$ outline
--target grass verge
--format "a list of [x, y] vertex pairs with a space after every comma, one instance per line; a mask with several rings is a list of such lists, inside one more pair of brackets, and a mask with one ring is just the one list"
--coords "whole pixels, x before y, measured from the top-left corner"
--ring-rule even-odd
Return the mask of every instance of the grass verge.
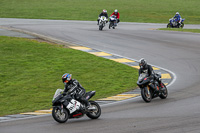
[[118, 9], [121, 17], [120, 18], [122, 22], [137, 22], [164, 23], [168, 23], [169, 18], [173, 17], [177, 11], [181, 14], [182, 18], [186, 18], [185, 23], [188, 24], [200, 24], [200, 7], [199, 9], [200, 1], [198, 0], [139, 0], [81, 0], [39, 0], [41, 1], [35, 0], [11, 0], [13, 1], [5, 0], [1, 0], [0, 9], [0, 17], [5, 18], [22, 18], [45, 19], [80, 20], [91, 20], [95, 21], [100, 12], [104, 9], [107, 9], [109, 15], [115, 10], [113, 9]]
[[87, 91], [93, 90], [97, 91], [96, 95], [93, 100], [113, 95], [127, 91], [131, 90], [136, 87], [136, 82], [138, 74], [137, 70], [125, 65], [84, 52], [76, 50], [65, 48], [63, 46], [50, 44], [42, 42], [20, 38], [8, 37], [0, 36], [0, 97], [0, 116], [11, 114], [14, 114], [22, 112], [32, 111], [40, 109], [49, 109], [51, 106], [51, 101], [55, 91], [58, 88], [63, 88], [64, 86], [61, 80], [62, 75], [67, 72], [73, 74], [73, 78], [77, 79]]
[[200, 33], [200, 29], [189, 29], [175, 28], [160, 28], [157, 30], [163, 30], [174, 31], [187, 32]]

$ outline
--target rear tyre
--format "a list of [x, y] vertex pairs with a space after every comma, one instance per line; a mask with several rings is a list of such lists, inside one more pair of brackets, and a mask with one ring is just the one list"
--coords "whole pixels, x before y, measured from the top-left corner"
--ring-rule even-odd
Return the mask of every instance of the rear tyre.
[[159, 96], [161, 99], [166, 99], [168, 95], [168, 91], [166, 86], [163, 84], [164, 88], [165, 88], [161, 93]]
[[63, 112], [61, 114], [61, 110], [57, 107], [53, 107], [52, 114], [53, 117], [55, 121], [60, 122], [58, 123], [63, 123], [67, 121], [69, 117], [68, 111], [67, 110], [63, 108]]
[[86, 115], [90, 118], [92, 119], [96, 119], [100, 117], [101, 113], [101, 109], [98, 103], [97, 103], [93, 101], [89, 101], [90, 103], [91, 104], [89, 108], [94, 108], [94, 109], [90, 111], [90, 109]]
[[141, 89], [141, 94], [144, 101], [148, 103], [149, 101], [150, 103], [152, 99], [152, 95], [150, 89], [149, 91], [147, 87]]

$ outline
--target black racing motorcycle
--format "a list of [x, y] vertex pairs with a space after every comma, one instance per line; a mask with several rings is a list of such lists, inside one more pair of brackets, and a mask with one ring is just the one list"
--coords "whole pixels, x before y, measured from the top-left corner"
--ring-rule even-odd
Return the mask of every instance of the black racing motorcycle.
[[[61, 89], [57, 89], [54, 96], [52, 101], [53, 105], [52, 115], [55, 121], [60, 122], [58, 123], [63, 123], [65, 122], [69, 119], [74, 118], [78, 118], [82, 117], [86, 114], [89, 118], [94, 119], [96, 119], [100, 117], [101, 113], [101, 109], [99, 105], [99, 104], [94, 101], [89, 101], [90, 105], [89, 109], [84, 106], [86, 105], [82, 103], [76, 100], [75, 100], [73, 95], [63, 95], [63, 90]], [[90, 91], [85, 94], [85, 98], [88, 100], [91, 98], [95, 95], [95, 91]]]
[[141, 95], [144, 101], [147, 102], [151, 102], [152, 99], [158, 97], [160, 97], [162, 99], [166, 99], [168, 95], [168, 91], [166, 85], [162, 83], [161, 78], [161, 74], [157, 74], [156, 72], [155, 77], [155, 78], [159, 79], [161, 83], [163, 86], [163, 87], [162, 89], [158, 82], [158, 81], [153, 78], [152, 80], [152, 78], [147, 75], [149, 74], [141, 73], [139, 76], [137, 83], [138, 87], [139, 86], [141, 90]]
[[111, 28], [115, 29], [115, 28], [117, 25], [117, 19], [115, 15], [113, 15], [110, 17], [109, 24], [109, 30]]

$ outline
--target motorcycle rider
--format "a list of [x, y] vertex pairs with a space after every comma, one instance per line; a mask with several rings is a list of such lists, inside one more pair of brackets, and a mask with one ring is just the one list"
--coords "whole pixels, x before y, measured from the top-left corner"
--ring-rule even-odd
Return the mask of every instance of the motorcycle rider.
[[[146, 60], [143, 58], [141, 60], [140, 58], [139, 65], [140, 67], [139, 72], [139, 76], [142, 72], [143, 73], [149, 74], [147, 75], [151, 78], [149, 79], [157, 80], [159, 84], [160, 89], [163, 90], [164, 88], [164, 87], [160, 80], [159, 79], [158, 77], [157, 79], [155, 72], [153, 70], [152, 66], [147, 64]], [[160, 91], [158, 90], [156, 89], [156, 91]]]
[[[99, 21], [101, 17], [101, 16], [105, 16], [107, 18], [105, 19], [109, 19], [108, 18], [107, 10], [103, 9], [103, 10], [99, 15], [97, 21], [97, 25], [99, 25]], [[107, 23], [108, 21], [105, 22]]]
[[71, 95], [74, 95], [75, 99], [79, 101], [79, 102], [83, 102], [86, 106], [86, 109], [89, 108], [90, 104], [89, 104], [88, 100], [85, 99], [84, 96], [86, 92], [86, 91], [76, 79], [72, 79], [72, 74], [66, 73], [64, 75], [63, 73], [62, 80], [64, 84], [65, 85], [63, 94], [66, 94], [67, 93]]
[[109, 16], [115, 15], [117, 19], [117, 23], [119, 23], [120, 22], [119, 17], [120, 19], [120, 15], [117, 9], [113, 10], [115, 11]]
[[176, 12], [175, 17], [174, 15], [173, 19], [177, 19], [178, 25], [181, 25], [182, 18], [181, 17], [179, 13], [180, 12]]

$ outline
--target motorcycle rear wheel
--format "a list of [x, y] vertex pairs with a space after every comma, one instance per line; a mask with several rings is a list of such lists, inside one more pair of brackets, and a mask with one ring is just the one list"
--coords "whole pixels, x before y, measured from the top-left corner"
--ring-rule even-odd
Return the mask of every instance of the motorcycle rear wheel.
[[148, 88], [146, 87], [142, 89], [141, 90], [141, 94], [144, 101], [148, 103], [151, 102], [152, 98], [152, 95], [150, 89], [149, 91], [149, 95], [148, 92]]
[[53, 107], [52, 114], [53, 117], [55, 121], [60, 122], [58, 123], [63, 123], [67, 121], [69, 117], [69, 114], [67, 110], [63, 108], [63, 112], [61, 114], [61, 110], [57, 107]]
[[86, 114], [89, 118], [94, 119], [96, 119], [100, 117], [101, 113], [101, 109], [99, 105], [99, 104], [94, 101], [89, 101], [91, 105], [90, 106], [90, 107], [94, 107], [96, 109], [94, 111], [90, 111]]

